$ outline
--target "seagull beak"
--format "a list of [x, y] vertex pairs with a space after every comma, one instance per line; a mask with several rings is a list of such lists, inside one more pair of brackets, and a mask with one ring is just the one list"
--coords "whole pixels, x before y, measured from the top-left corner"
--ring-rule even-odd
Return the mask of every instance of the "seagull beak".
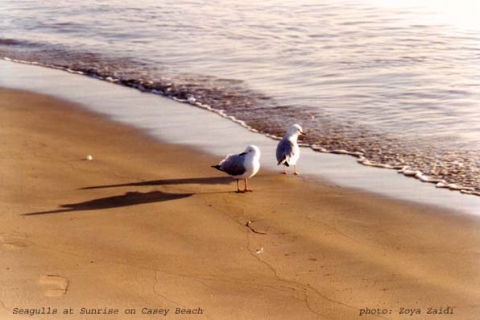
[[304, 135], [308, 135], [303, 131], [301, 131], [300, 134], [306, 136]]

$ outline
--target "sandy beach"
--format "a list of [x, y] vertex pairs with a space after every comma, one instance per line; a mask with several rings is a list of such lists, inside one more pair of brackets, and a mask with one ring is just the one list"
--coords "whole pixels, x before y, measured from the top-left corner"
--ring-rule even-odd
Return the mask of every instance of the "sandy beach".
[[221, 160], [196, 150], [157, 141], [138, 130], [115, 123], [71, 103], [42, 95], [0, 88], [0, 130], [2, 150], [0, 170], [0, 319], [364, 319], [477, 319], [480, 312], [480, 223], [476, 217], [333, 186], [302, 177], [286, 176], [262, 169], [250, 182], [253, 193], [237, 194], [234, 180], [209, 167]]

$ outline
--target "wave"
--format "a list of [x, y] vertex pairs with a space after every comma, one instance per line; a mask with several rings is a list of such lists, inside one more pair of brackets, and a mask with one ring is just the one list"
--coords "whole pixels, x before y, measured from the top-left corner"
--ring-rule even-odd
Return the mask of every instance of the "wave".
[[358, 164], [394, 170], [407, 177], [412, 177], [440, 188], [446, 188], [467, 194], [480, 196], [479, 152], [473, 151], [439, 149], [419, 140], [413, 141], [372, 131], [357, 124], [344, 121], [304, 106], [290, 106], [280, 105], [275, 98], [250, 89], [245, 82], [235, 79], [219, 79], [207, 76], [186, 74], [168, 74], [163, 67], [129, 58], [106, 57], [101, 54], [57, 48], [40, 43], [12, 39], [0, 38], [0, 54], [5, 60], [53, 68], [80, 75], [86, 76], [169, 98], [179, 102], [189, 104], [215, 113], [253, 132], [263, 134], [270, 138], [278, 140], [291, 123], [300, 123], [308, 132], [308, 137], [301, 141], [302, 145], [318, 152], [342, 154], [356, 157]]

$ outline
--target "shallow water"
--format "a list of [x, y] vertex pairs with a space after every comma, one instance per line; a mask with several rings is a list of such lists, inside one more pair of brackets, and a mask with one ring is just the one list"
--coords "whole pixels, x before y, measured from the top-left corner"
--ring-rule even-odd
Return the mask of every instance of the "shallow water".
[[327, 1], [302, 0], [293, 2], [284, 0], [256, 1], [222, 1], [222, 5], [210, 0], [124, 1], [85, 1], [74, 3], [65, 0], [29, 1], [5, 0], [0, 13], [0, 56], [80, 71], [85, 74], [160, 94], [232, 116], [241, 124], [265, 134], [280, 136], [291, 123], [300, 123], [308, 133], [305, 143], [320, 151], [335, 151], [355, 154], [363, 164], [387, 166], [435, 183], [473, 193], [480, 193], [480, 67], [480, 25], [477, 21], [480, 11], [475, 1], [446, 2], [424, 1]]
[[[207, 152], [217, 156], [219, 160], [229, 153], [241, 152], [249, 144], [256, 144], [261, 150], [261, 171], [249, 184], [255, 189], [255, 180], [262, 176], [282, 171], [277, 165], [275, 155], [276, 141], [257, 133], [251, 132], [231, 121], [227, 121], [217, 114], [155, 95], [141, 93], [137, 90], [131, 89], [53, 69], [0, 61], [0, 73], [9, 77], [0, 77], [0, 86], [17, 89], [24, 89], [61, 98], [78, 103], [95, 112], [100, 113], [115, 121], [139, 128], [154, 138], [178, 145], [183, 145]], [[312, 181], [322, 180], [325, 184], [359, 189], [398, 199], [450, 209], [452, 213], [457, 212], [461, 214], [465, 213], [480, 216], [480, 198], [444, 189], [437, 189], [428, 184], [405, 178], [393, 171], [366, 166], [356, 165], [354, 158], [328, 153], [318, 153], [304, 146], [298, 167], [302, 174], [300, 177], [289, 175], [285, 177], [279, 174], [279, 183], [284, 179], [304, 179]], [[204, 169], [206, 176], [215, 174], [214, 169], [208, 167]], [[94, 161], [103, 159], [101, 154], [92, 154]]]

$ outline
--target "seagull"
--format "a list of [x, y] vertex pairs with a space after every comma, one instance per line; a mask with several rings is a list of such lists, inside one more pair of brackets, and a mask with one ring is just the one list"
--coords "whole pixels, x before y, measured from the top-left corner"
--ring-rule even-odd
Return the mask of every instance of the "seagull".
[[[245, 150], [245, 151], [239, 154], [232, 154], [228, 155], [217, 165], [211, 166], [214, 168], [227, 173], [232, 177], [237, 180], [237, 193], [243, 193], [249, 191], [253, 191], [248, 189], [248, 184], [247, 180], [255, 175], [259, 171], [260, 165], [260, 150], [257, 146], [253, 145], [249, 145]], [[244, 190], [240, 190], [239, 185], [239, 181], [240, 179], [244, 180]]]
[[294, 167], [294, 174], [297, 175], [299, 174], [296, 169], [296, 164], [300, 156], [300, 149], [298, 145], [297, 140], [299, 135], [306, 135], [301, 126], [297, 124], [293, 124], [295, 125], [290, 126], [286, 134], [277, 145], [276, 153], [276, 157], [279, 165], [284, 165], [284, 169], [283, 174], [287, 174], [286, 167], [293, 165]]

